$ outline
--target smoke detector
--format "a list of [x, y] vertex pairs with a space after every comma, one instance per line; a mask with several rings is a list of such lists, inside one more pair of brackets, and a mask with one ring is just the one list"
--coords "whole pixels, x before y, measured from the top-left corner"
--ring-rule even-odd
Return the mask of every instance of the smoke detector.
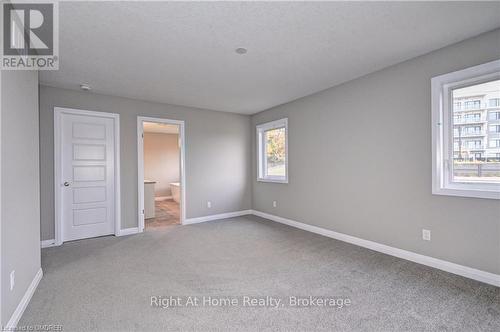
[[242, 47], [238, 47], [240, 48], [236, 48], [235, 51], [238, 54], [242, 55], [247, 53], [247, 49]]

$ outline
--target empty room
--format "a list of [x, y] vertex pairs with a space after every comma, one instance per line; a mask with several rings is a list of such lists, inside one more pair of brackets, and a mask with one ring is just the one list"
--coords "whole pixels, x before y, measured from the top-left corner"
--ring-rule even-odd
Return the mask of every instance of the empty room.
[[12, 331], [500, 331], [500, 1], [303, 1], [1, 1], [0, 118], [0, 329]]

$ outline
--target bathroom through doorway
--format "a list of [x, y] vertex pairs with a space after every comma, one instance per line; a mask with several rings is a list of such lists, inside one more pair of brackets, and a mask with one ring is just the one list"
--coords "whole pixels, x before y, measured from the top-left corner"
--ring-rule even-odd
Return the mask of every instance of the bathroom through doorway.
[[139, 183], [139, 230], [155, 230], [181, 224], [184, 219], [184, 166], [183, 160], [184, 155], [183, 146], [184, 123], [182, 121], [154, 118], [138, 117], [138, 135]]

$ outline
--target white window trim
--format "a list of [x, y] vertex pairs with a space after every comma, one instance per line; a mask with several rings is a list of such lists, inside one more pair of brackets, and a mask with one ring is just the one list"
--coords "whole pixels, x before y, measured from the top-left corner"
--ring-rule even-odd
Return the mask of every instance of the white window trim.
[[[288, 183], [288, 173], [289, 175], [288, 166], [288, 118], [284, 118], [278, 120], [266, 123], [261, 124], [256, 126], [257, 152], [257, 181], [262, 182], [284, 183]], [[285, 128], [285, 177], [277, 176], [265, 176], [265, 143], [263, 137], [264, 133], [269, 130], [280, 128]]]
[[451, 93], [452, 89], [493, 80], [500, 79], [500, 60], [496, 60], [491, 62], [435, 77], [431, 79], [432, 105], [432, 193], [438, 195], [444, 195], [496, 199], [500, 199], [500, 184], [493, 183], [469, 182], [453, 182], [451, 169], [452, 165], [453, 142], [452, 133], [450, 126], [452, 122], [451, 102]]

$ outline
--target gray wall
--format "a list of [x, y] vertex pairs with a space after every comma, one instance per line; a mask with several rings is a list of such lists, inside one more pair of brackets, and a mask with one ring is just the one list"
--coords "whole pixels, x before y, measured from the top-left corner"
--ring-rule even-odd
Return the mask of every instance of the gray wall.
[[155, 188], [155, 197], [162, 196], [171, 196], [170, 182], [180, 182], [180, 151], [178, 141], [178, 134], [148, 133], [144, 133], [144, 179], [156, 181]]
[[[396, 247], [495, 273], [500, 273], [500, 204], [498, 200], [435, 196], [431, 194], [431, 77], [490, 61], [500, 57], [500, 29], [402, 63], [324, 91], [252, 116], [253, 125], [285, 117], [289, 117], [289, 184], [259, 183], [255, 181], [255, 136], [253, 140], [253, 209]], [[422, 227], [432, 231], [432, 242], [422, 241]], [[277, 208], [272, 207], [272, 200], [278, 200]]]
[[[3, 71], [1, 77], [1, 168], [1, 251], [2, 255], [1, 276], [1, 304], [2, 312], [0, 325], [6, 325], [40, 267], [40, 201], [39, 178], [39, 143], [38, 136], [39, 128], [38, 105], [38, 73], [30, 71]], [[15, 269], [15, 288], [10, 292], [10, 272]]]
[[[55, 106], [115, 113], [120, 114], [122, 228], [137, 227], [137, 115], [148, 116], [181, 120], [185, 120], [186, 162], [186, 177], [187, 195], [186, 200], [187, 218], [251, 209], [251, 163], [250, 120], [249, 116], [141, 101], [130, 99], [56, 88], [40, 86], [40, 142], [41, 164], [41, 232], [43, 240], [54, 238], [54, 204], [53, 163], [54, 157], [53, 144], [53, 110]], [[212, 209], [207, 209], [206, 200], [212, 200]]]

